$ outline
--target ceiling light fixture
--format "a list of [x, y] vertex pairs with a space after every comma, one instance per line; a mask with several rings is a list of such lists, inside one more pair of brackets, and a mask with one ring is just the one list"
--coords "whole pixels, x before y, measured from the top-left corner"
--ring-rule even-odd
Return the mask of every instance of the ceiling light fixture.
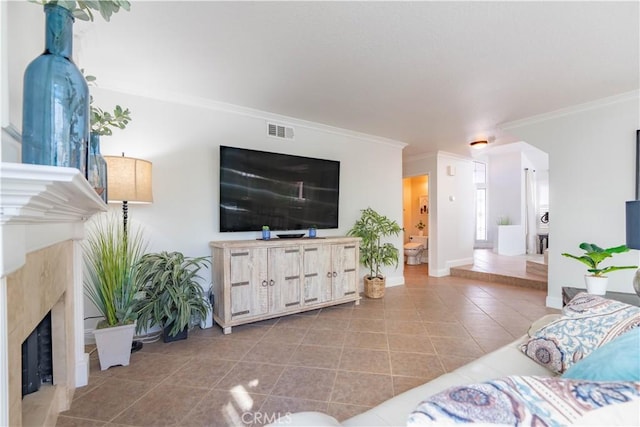
[[472, 148], [477, 149], [486, 147], [488, 145], [488, 141], [486, 140], [477, 140], [472, 142], [471, 141], [470, 145]]

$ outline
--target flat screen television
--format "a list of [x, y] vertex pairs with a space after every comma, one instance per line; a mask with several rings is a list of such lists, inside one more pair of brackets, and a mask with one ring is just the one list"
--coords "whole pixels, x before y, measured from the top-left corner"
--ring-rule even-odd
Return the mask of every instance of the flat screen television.
[[258, 231], [266, 224], [273, 230], [305, 230], [312, 226], [322, 229], [338, 228], [338, 213], [340, 170], [340, 161], [335, 161], [224, 146], [220, 146], [220, 199], [219, 226], [221, 232]]

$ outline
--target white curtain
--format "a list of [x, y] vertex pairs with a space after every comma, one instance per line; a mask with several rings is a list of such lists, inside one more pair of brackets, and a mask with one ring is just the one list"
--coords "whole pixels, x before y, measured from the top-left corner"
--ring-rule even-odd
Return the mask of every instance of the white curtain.
[[526, 250], [527, 254], [537, 254], [537, 216], [538, 208], [537, 203], [536, 180], [536, 174], [534, 169], [525, 168], [525, 222], [526, 244]]

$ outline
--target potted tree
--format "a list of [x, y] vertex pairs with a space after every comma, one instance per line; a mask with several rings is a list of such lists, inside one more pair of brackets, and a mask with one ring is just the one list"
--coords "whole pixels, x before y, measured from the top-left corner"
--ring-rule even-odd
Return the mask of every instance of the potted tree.
[[143, 285], [136, 271], [135, 266], [146, 248], [146, 244], [139, 229], [126, 233], [115, 215], [99, 218], [88, 231], [87, 239], [84, 245], [84, 259], [85, 267], [84, 284], [85, 292], [104, 319], [99, 321], [94, 332], [101, 369], [105, 370], [111, 366], [120, 365], [127, 366], [129, 362], [134, 331], [137, 317], [138, 293]]
[[138, 330], [158, 324], [164, 328], [164, 341], [168, 342], [187, 338], [192, 315], [204, 319], [211, 308], [205, 297], [204, 291], [196, 279], [200, 278], [198, 271], [210, 262], [209, 257], [186, 257], [180, 252], [165, 252], [150, 253], [143, 256], [137, 265], [138, 270], [143, 286], [144, 297], [138, 313]]
[[625, 269], [635, 269], [639, 267], [635, 266], [608, 266], [603, 268], [599, 268], [599, 264], [606, 259], [612, 257], [614, 254], [628, 252], [629, 248], [625, 245], [618, 246], [604, 249], [592, 243], [580, 243], [579, 248], [586, 252], [582, 255], [574, 255], [567, 253], [562, 253], [562, 255], [579, 261], [585, 264], [589, 267], [587, 270], [590, 274], [585, 275], [585, 281], [588, 293], [598, 295], [603, 295], [606, 293], [608, 278], [605, 274], [614, 271]]
[[386, 283], [386, 279], [381, 273], [380, 268], [383, 266], [398, 265], [398, 249], [390, 243], [383, 243], [382, 238], [394, 235], [396, 236], [403, 230], [396, 222], [391, 220], [385, 216], [381, 215], [369, 207], [369, 208], [362, 210], [362, 214], [353, 227], [347, 234], [353, 236], [361, 238], [360, 255], [360, 261], [365, 267], [369, 269], [369, 274], [364, 277], [364, 292], [367, 297], [372, 298], [379, 298], [383, 297]]

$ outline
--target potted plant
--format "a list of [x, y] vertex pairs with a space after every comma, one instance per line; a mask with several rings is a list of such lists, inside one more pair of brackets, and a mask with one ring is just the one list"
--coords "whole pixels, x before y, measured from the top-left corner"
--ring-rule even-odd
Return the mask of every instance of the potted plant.
[[99, 218], [88, 231], [87, 239], [83, 247], [85, 268], [84, 283], [85, 292], [103, 317], [94, 331], [101, 369], [104, 370], [111, 366], [119, 365], [128, 366], [138, 307], [137, 295], [143, 285], [136, 272], [135, 266], [146, 248], [146, 244], [139, 229], [126, 233], [116, 215], [112, 215], [107, 218]]
[[608, 277], [604, 274], [614, 271], [626, 269], [635, 269], [639, 267], [635, 266], [608, 266], [603, 268], [599, 268], [599, 264], [606, 259], [611, 257], [615, 254], [628, 252], [629, 248], [625, 245], [618, 246], [604, 249], [592, 243], [580, 243], [579, 248], [586, 252], [582, 255], [574, 255], [567, 253], [562, 253], [562, 255], [580, 261], [588, 266], [587, 271], [592, 274], [584, 275], [588, 293], [598, 295], [604, 295], [606, 292]]
[[419, 220], [418, 224], [416, 224], [416, 227], [419, 231], [419, 236], [423, 236], [424, 232], [422, 231], [426, 228], [426, 224], [423, 223], [422, 220]]
[[206, 318], [210, 306], [206, 299], [203, 289], [197, 281], [201, 277], [197, 274], [201, 268], [210, 263], [209, 257], [186, 257], [180, 252], [165, 252], [145, 254], [140, 260], [137, 266], [144, 293], [143, 301], [138, 312], [138, 330], [158, 324], [164, 328], [164, 341], [168, 342], [187, 338], [188, 332], [192, 316], [197, 316], [201, 319]]
[[365, 267], [369, 269], [369, 274], [364, 277], [364, 291], [366, 296], [370, 298], [380, 298], [384, 296], [384, 292], [386, 280], [379, 269], [383, 266], [398, 265], [398, 249], [390, 243], [383, 243], [382, 238], [394, 235], [396, 236], [403, 230], [396, 222], [391, 220], [385, 216], [381, 215], [369, 207], [369, 208], [362, 210], [362, 214], [353, 227], [347, 234], [353, 236], [361, 238], [360, 253], [360, 261]]

